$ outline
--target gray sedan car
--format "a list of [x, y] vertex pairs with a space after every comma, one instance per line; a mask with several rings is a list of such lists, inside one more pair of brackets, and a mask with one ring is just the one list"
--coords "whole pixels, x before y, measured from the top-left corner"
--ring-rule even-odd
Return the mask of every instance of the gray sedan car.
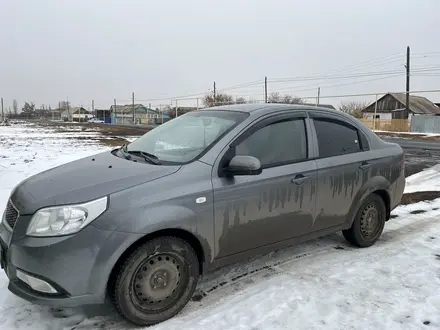
[[384, 142], [358, 120], [341, 112], [304, 105], [254, 104], [215, 107], [191, 112], [163, 124], [123, 147], [62, 165], [26, 179], [12, 191], [0, 226], [1, 264], [10, 280], [9, 290], [28, 301], [59, 307], [68, 307], [103, 303], [108, 294], [118, 310], [128, 320], [139, 325], [151, 325], [172, 317], [184, 307], [192, 296], [200, 276], [213, 269], [253, 256], [341, 230], [348, 242], [359, 247], [371, 247], [379, 238], [392, 209], [398, 205], [404, 190], [404, 154], [398, 145]]

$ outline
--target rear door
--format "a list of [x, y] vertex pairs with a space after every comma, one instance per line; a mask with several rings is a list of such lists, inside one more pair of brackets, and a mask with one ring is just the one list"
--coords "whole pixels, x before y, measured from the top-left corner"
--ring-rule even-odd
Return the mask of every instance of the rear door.
[[353, 124], [347, 121], [344, 117], [325, 112], [311, 111], [310, 115], [313, 129], [316, 133], [315, 137], [317, 140], [316, 149], [318, 172], [316, 216], [314, 230], [318, 230], [340, 225], [346, 221], [352, 204], [363, 185], [369, 178], [371, 164], [368, 160], [368, 152], [369, 148], [367, 140], [362, 132]]
[[307, 233], [312, 229], [315, 206], [315, 189], [317, 176], [316, 161], [309, 159], [308, 131], [305, 112], [293, 112], [285, 114], [269, 116], [252, 125], [228, 145], [215, 169], [227, 164], [234, 155], [249, 155], [258, 158], [262, 164], [263, 170], [260, 175], [250, 176], [237, 176], [230, 178], [219, 176], [218, 172], [214, 171], [212, 179], [214, 191], [214, 208], [217, 259], [223, 257], [274, 243]]

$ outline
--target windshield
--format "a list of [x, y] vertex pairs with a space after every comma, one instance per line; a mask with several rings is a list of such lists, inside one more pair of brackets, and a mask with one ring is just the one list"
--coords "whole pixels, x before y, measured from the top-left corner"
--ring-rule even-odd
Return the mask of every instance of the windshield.
[[170, 163], [175, 164], [191, 162], [206, 150], [221, 137], [246, 118], [247, 113], [242, 112], [228, 111], [200, 110], [185, 114], [155, 128], [126, 146], [125, 152], [142, 152], [155, 157], [162, 164]]

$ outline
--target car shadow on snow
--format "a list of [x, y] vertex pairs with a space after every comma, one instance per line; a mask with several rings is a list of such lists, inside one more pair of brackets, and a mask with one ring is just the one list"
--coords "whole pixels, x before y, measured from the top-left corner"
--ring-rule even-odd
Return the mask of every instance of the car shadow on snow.
[[[313, 258], [322, 253], [326, 253], [340, 249], [342, 254], [349, 250], [356, 250], [357, 248], [350, 245], [346, 242], [341, 233], [338, 232], [266, 254], [258, 256], [227, 266], [218, 269], [206, 275], [201, 279], [189, 304], [176, 317], [187, 318], [201, 307], [205, 308], [210, 305], [215, 303], [218, 299], [231, 293], [243, 290], [247, 287], [281, 273], [277, 266], [295, 262], [308, 257]], [[66, 318], [66, 323], [70, 317], [81, 314], [85, 317], [78, 324], [71, 328], [76, 330], [85, 329], [92, 329], [110, 327], [130, 329], [134, 327], [119, 316], [108, 297], [104, 305], [89, 306], [73, 310], [54, 310], [51, 314], [58, 318]], [[395, 228], [386, 227], [381, 237], [375, 245], [380, 246], [404, 240], [406, 236], [424, 229], [432, 225], [436, 220], [432, 218], [427, 218], [414, 223], [403, 224]], [[406, 215], [398, 215], [400, 219]]]
[[[228, 291], [236, 292], [242, 290], [246, 287], [252, 285], [257, 281], [261, 281], [276, 275], [280, 273], [277, 266], [297, 261], [307, 257], [312, 257], [317, 254], [333, 251], [334, 249], [341, 250], [351, 249], [340, 233], [334, 233], [320, 238], [262, 255], [220, 268], [206, 275], [201, 279], [193, 296], [189, 304], [176, 317], [184, 317], [193, 311], [199, 309], [201, 302], [205, 306], [215, 302], [219, 296], [224, 296]], [[69, 327], [76, 330], [85, 329], [92, 329], [110, 327], [131, 329], [135, 327], [121, 318], [108, 297], [104, 305], [95, 305], [74, 309], [54, 309], [50, 310], [52, 315], [56, 318], [64, 318]], [[77, 315], [83, 315], [82, 320], [72, 326], [72, 318], [80, 319]], [[209, 302], [206, 301], [205, 297], [210, 297]]]

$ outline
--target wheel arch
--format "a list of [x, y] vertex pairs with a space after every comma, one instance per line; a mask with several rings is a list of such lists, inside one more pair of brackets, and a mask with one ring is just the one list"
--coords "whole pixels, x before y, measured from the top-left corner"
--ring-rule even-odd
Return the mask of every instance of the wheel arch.
[[384, 202], [386, 209], [386, 220], [387, 222], [390, 218], [391, 208], [391, 199], [389, 194], [387, 190], [381, 189], [379, 189], [372, 192], [372, 193], [380, 196]]
[[376, 176], [366, 183], [358, 193], [354, 200], [349, 212], [347, 220], [345, 226], [348, 229], [353, 224], [354, 218], [359, 208], [362, 204], [366, 198], [372, 194], [376, 194], [380, 196], [384, 201], [386, 208], [386, 220], [388, 221], [390, 217], [391, 205], [390, 207], [391, 202], [390, 189], [391, 185], [389, 181], [385, 178], [380, 176]]
[[106, 286], [108, 290], [112, 288], [115, 282], [116, 276], [119, 270], [123, 263], [128, 257], [132, 253], [140, 246], [146, 242], [159, 237], [170, 236], [182, 239], [186, 242], [191, 245], [195, 252], [199, 263], [199, 272], [201, 276], [206, 268], [206, 263], [209, 257], [209, 252], [205, 250], [201, 241], [196, 235], [184, 229], [178, 228], [168, 228], [166, 229], [161, 229], [145, 235], [133, 243], [121, 254], [116, 262], [113, 267], [109, 275]]

